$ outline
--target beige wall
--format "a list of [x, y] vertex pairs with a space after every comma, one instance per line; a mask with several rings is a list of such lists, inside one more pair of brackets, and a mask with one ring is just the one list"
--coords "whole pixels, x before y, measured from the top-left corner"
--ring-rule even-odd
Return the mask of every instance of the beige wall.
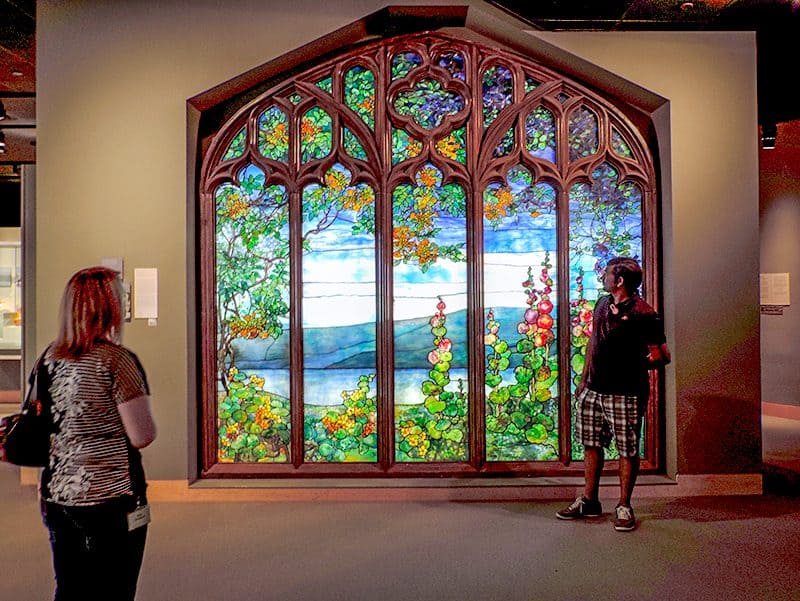
[[[159, 319], [156, 328], [136, 319], [126, 330], [126, 343], [136, 351], [148, 371], [160, 430], [158, 441], [144, 453], [150, 478], [187, 479], [195, 434], [191, 420], [196, 402], [189, 394], [187, 260], [186, 99], [388, 4], [405, 2], [292, 0], [220, 2], [62, 2], [48, 0], [38, 3], [37, 30], [38, 169], [37, 174], [37, 343], [40, 348], [53, 336], [58, 295], [69, 274], [106, 256], [124, 256], [126, 277], [131, 279], [135, 266], [159, 268]], [[668, 321], [676, 357], [670, 373], [671, 406], [668, 412], [673, 467], [684, 473], [752, 471], [761, 432], [754, 425], [758, 400], [758, 317], [755, 312], [758, 251], [754, 37], [750, 34], [559, 34], [545, 37], [672, 100], [672, 174], [665, 173], [665, 184], [672, 184], [672, 207], [666, 206], [665, 278]], [[717, 412], [731, 416], [747, 437], [744, 452], [737, 451], [741, 430], [720, 432], [721, 440], [703, 440], [709, 459], [697, 451], [698, 428], [721, 419]], [[733, 450], [733, 462], [725, 466], [720, 459]]]
[[675, 406], [668, 411], [668, 443], [678, 446], [672, 453], [678, 473], [701, 473], [757, 471], [760, 460], [760, 373], [758, 291], [759, 250], [758, 211], [758, 139], [756, 105], [755, 35], [751, 32], [629, 33], [550, 33], [539, 36], [670, 99], [672, 132], [671, 157], [671, 201], [664, 209], [665, 310], [674, 327], [670, 341], [674, 350], [673, 389]]

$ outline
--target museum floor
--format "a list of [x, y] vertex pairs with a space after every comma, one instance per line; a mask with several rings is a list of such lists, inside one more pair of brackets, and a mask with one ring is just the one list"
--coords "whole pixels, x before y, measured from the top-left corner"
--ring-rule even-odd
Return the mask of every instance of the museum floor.
[[[138, 601], [340, 601], [397, 601], [662, 600], [788, 601], [800, 599], [800, 508], [797, 478], [800, 473], [800, 420], [764, 414], [765, 495], [757, 496], [730, 496], [642, 499], [634, 504], [641, 526], [633, 533], [616, 533], [606, 518], [579, 523], [557, 521], [553, 515], [563, 502], [473, 503], [368, 502], [230, 503], [156, 502], [139, 589]], [[38, 518], [34, 486], [19, 486], [16, 468], [0, 463], [0, 574], [0, 600], [37, 601], [53, 598], [47, 535]]]

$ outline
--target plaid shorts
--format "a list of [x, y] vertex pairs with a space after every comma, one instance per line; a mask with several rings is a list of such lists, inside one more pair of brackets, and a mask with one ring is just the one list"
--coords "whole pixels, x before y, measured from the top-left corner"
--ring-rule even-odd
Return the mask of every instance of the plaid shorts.
[[612, 438], [615, 439], [620, 456], [631, 457], [638, 455], [643, 413], [638, 397], [634, 395], [601, 394], [585, 388], [577, 398], [579, 405], [579, 415], [576, 425], [577, 438], [584, 446], [609, 448]]

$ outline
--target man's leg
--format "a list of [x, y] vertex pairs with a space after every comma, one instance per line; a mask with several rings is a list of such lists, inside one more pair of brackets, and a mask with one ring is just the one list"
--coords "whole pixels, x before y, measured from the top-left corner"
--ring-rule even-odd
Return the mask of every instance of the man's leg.
[[627, 507], [631, 507], [631, 498], [638, 474], [640, 462], [639, 455], [629, 457], [620, 457], [619, 462], [620, 494], [619, 505]]
[[585, 487], [584, 496], [587, 500], [594, 501], [598, 501], [599, 483], [604, 464], [604, 449], [601, 447], [586, 446], [584, 451], [585, 481]]

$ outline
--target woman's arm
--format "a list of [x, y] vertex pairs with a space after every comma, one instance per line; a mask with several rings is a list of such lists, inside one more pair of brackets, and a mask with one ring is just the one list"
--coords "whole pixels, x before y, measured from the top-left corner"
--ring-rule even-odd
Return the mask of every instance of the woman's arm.
[[136, 448], [143, 448], [152, 443], [156, 436], [156, 428], [150, 408], [150, 396], [144, 395], [118, 405], [119, 411], [126, 433], [132, 444]]

